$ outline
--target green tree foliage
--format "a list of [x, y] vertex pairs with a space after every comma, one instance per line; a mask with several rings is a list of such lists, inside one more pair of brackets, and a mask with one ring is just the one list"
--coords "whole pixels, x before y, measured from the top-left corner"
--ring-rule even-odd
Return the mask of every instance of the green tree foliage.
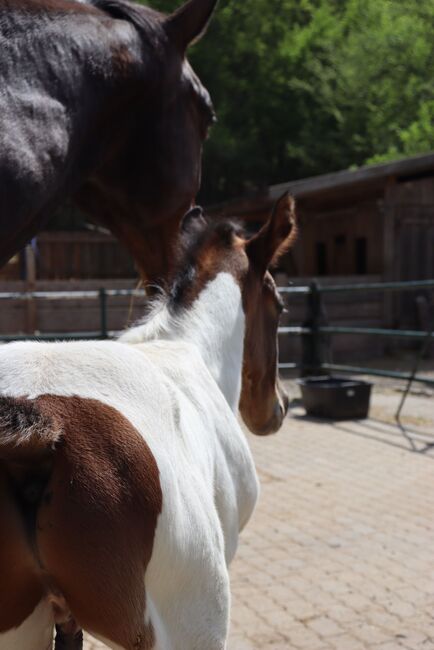
[[[189, 54], [193, 65], [212, 94], [219, 119], [205, 148], [202, 201], [215, 201], [269, 184], [350, 167], [373, 161], [387, 160], [434, 149], [434, 0], [221, 0], [208, 34]], [[152, 0], [153, 6], [168, 12], [180, 3], [173, 0]]]

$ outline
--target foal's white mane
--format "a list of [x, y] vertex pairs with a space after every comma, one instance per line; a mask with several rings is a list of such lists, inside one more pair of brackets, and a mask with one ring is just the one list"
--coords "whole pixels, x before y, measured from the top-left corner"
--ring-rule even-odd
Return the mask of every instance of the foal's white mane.
[[204, 362], [233, 410], [237, 412], [240, 394], [245, 322], [240, 288], [231, 274], [226, 272], [219, 272], [204, 288], [190, 307], [181, 307], [175, 310], [170, 309], [170, 298], [166, 293], [152, 301], [146, 315], [138, 324], [127, 330], [119, 337], [121, 342], [132, 344], [166, 340], [185, 342], [196, 346]]
[[120, 341], [132, 344], [145, 342], [155, 340], [167, 340], [173, 338], [173, 330], [176, 329], [178, 317], [171, 313], [169, 306], [169, 297], [165, 291], [161, 290], [161, 295], [150, 300], [147, 305], [145, 315], [134, 325], [123, 332], [119, 337]]

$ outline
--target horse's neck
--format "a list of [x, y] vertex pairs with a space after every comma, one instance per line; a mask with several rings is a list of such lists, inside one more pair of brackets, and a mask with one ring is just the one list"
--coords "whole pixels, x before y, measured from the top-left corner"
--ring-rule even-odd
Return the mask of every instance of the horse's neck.
[[198, 348], [207, 367], [222, 391], [232, 409], [237, 412], [240, 394], [245, 322], [240, 289], [232, 276], [228, 273], [221, 273], [207, 285], [193, 305], [180, 319], [177, 328], [177, 334], [179, 338], [195, 344]]
[[245, 322], [240, 288], [229, 273], [221, 273], [208, 284], [190, 308], [186, 310], [179, 316], [172, 317], [165, 306], [144, 324], [127, 331], [120, 339], [126, 342], [135, 343], [153, 340], [164, 339], [185, 341], [194, 344], [198, 349], [208, 369], [234, 412], [237, 412], [240, 394]]

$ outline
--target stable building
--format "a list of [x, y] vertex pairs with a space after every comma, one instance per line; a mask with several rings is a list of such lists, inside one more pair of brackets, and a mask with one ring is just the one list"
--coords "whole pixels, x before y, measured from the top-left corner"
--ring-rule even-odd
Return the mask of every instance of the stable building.
[[354, 276], [375, 275], [385, 280], [416, 280], [434, 277], [434, 153], [385, 164], [366, 166], [355, 170], [343, 171], [271, 186], [259, 195], [233, 200], [217, 206], [212, 206], [209, 211], [216, 216], [235, 215], [258, 226], [266, 219], [275, 200], [287, 190], [296, 197], [300, 228], [300, 235], [296, 246], [283, 262], [283, 268], [292, 277]]
[[[292, 284], [306, 285], [315, 278], [322, 285], [434, 279], [434, 153], [386, 163], [274, 185], [254, 196], [240, 198], [212, 207], [207, 211], [217, 218], [223, 216], [238, 216], [256, 229], [266, 220], [274, 203], [287, 190], [296, 198], [299, 229], [298, 242], [281, 260], [275, 277], [279, 285]], [[418, 290], [392, 294], [379, 291], [330, 293], [325, 301], [325, 312], [331, 324], [342, 326], [430, 329], [434, 314], [434, 291]], [[358, 360], [382, 356], [386, 352], [402, 351], [407, 344], [360, 335], [356, 338], [347, 336], [333, 336], [333, 352], [335, 361]], [[282, 322], [286, 325], [300, 324], [307, 316], [305, 299], [291, 294], [289, 301], [289, 313]], [[285, 336], [281, 342], [281, 359], [287, 361], [297, 361], [300, 353], [298, 337]]]

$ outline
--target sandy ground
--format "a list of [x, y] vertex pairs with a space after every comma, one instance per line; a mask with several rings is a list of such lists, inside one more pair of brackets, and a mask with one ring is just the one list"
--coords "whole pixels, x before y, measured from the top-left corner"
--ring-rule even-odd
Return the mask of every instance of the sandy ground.
[[[397, 426], [394, 416], [402, 394], [402, 383], [385, 380], [374, 387], [370, 418], [364, 421], [324, 422], [307, 418], [297, 399], [298, 389], [293, 382], [288, 382], [294, 400], [291, 414], [278, 434], [264, 440], [248, 435], [262, 485], [261, 499], [254, 516], [241, 538], [237, 557], [231, 569], [232, 592], [233, 596], [229, 650], [369, 650], [434, 650], [434, 392], [419, 385], [409, 396], [402, 413], [401, 423], [405, 430]], [[104, 645], [87, 638], [86, 650], [104, 649]]]

